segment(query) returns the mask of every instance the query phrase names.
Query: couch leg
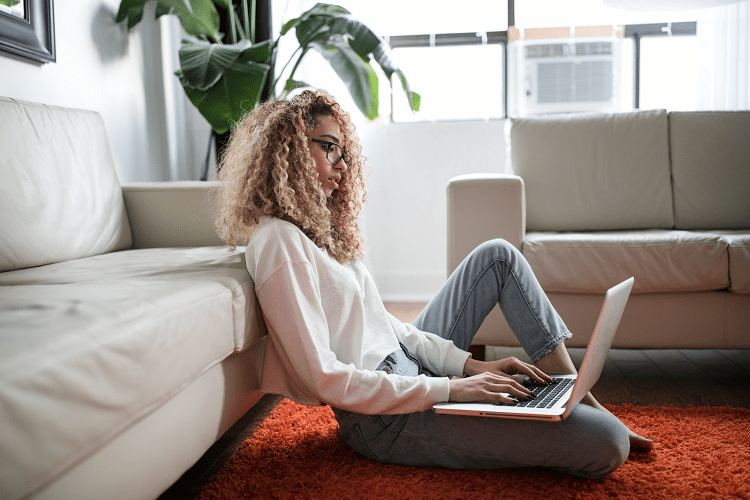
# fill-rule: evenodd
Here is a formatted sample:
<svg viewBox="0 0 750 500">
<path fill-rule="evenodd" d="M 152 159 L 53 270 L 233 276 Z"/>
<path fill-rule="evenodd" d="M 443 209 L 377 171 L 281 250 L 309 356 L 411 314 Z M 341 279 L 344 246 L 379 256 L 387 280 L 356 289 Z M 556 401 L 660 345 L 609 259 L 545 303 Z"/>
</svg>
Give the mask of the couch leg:
<svg viewBox="0 0 750 500">
<path fill-rule="evenodd" d="M 485 345 L 472 345 L 469 347 L 469 351 L 472 355 L 472 358 L 479 361 L 485 361 L 486 347 Z"/>
</svg>

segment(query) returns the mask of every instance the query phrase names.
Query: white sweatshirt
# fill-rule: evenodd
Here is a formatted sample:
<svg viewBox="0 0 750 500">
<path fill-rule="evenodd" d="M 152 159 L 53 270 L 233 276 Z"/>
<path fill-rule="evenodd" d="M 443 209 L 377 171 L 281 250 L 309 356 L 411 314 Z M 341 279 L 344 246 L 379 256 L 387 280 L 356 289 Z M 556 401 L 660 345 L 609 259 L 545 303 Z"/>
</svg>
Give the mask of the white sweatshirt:
<svg viewBox="0 0 750 500">
<path fill-rule="evenodd" d="M 470 354 L 454 346 L 452 342 L 399 321 L 387 312 L 370 275 L 361 262 L 343 265 L 319 248 L 293 224 L 276 218 L 263 217 L 246 247 L 246 265 L 256 287 L 256 293 L 269 331 L 261 380 L 261 391 L 282 395 L 303 404 L 312 405 L 326 404 L 349 411 L 366 414 L 396 414 L 428 410 L 435 403 L 449 400 L 449 376 L 463 374 L 463 367 Z M 387 355 L 399 349 L 399 339 L 422 362 L 423 366 L 441 377 L 407 377 L 374 370 Z"/>
</svg>

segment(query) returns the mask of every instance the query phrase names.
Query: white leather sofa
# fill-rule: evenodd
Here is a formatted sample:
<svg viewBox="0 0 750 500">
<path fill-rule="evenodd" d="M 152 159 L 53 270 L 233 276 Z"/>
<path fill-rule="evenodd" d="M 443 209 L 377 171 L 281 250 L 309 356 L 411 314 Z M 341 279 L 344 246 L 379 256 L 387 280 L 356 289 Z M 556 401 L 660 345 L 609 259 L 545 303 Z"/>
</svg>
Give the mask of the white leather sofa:
<svg viewBox="0 0 750 500">
<path fill-rule="evenodd" d="M 153 499 L 171 485 L 262 396 L 257 388 L 265 340 L 265 331 L 241 248 L 231 254 L 215 234 L 205 198 L 211 184 L 196 182 L 119 185 L 102 119 L 98 114 L 0 98 L 0 393 L 0 498 L 99 499 Z"/>
<path fill-rule="evenodd" d="M 636 282 L 613 345 L 620 348 L 750 348 L 750 112 L 667 112 L 659 110 L 610 115 L 564 116 L 509 120 L 509 143 L 513 174 L 476 174 L 454 178 L 448 184 L 448 272 L 452 271 L 470 250 L 484 240 L 501 237 L 521 249 L 553 303 L 574 335 L 567 345 L 581 347 L 588 343 L 606 288 L 633 275 Z M 478 345 L 518 346 L 497 306 L 483 325 L 474 343 Z"/>
</svg>

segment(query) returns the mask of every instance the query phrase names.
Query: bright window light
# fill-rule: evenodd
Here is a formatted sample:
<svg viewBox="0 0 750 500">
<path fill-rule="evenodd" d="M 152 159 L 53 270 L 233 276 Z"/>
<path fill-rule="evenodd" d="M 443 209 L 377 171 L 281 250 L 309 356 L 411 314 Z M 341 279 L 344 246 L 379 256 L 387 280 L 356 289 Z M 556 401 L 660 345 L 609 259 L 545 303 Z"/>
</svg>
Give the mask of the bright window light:
<svg viewBox="0 0 750 500">
<path fill-rule="evenodd" d="M 387 36 L 445 33 L 500 31 L 507 31 L 507 2 L 495 0 L 463 0 L 459 2 L 452 0 L 382 0 L 366 2 L 362 0 L 342 0 L 335 3 L 351 11 L 354 17 L 364 22 L 380 35 Z"/>
<path fill-rule="evenodd" d="M 619 9 L 607 6 L 600 0 L 574 0 L 563 2 L 556 0 L 515 0 L 515 25 L 519 28 L 536 28 L 570 26 L 619 25 L 695 21 L 697 14 L 702 10 L 666 11 L 638 11 Z"/>
<path fill-rule="evenodd" d="M 644 37 L 641 42 L 640 109 L 664 108 L 673 111 L 690 111 L 698 109 L 698 98 L 700 75 L 699 43 L 697 37 L 692 36 L 678 37 Z"/>
<path fill-rule="evenodd" d="M 493 44 L 491 45 L 423 47 L 398 48 L 394 50 L 394 56 L 408 76 L 411 86 L 421 94 L 422 104 L 419 113 L 414 113 L 409 109 L 404 93 L 397 89 L 393 93 L 393 120 L 399 122 L 481 119 L 500 118 L 504 117 L 503 97 L 503 45 Z M 393 85 L 401 85 L 395 80 Z"/>
</svg>

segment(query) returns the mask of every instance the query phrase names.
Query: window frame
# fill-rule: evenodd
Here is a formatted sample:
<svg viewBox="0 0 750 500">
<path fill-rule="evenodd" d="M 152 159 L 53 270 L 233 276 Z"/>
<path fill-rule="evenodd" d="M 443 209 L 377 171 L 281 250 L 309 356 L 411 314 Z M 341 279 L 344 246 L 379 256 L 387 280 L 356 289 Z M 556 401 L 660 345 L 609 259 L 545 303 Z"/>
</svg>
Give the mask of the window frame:
<svg viewBox="0 0 750 500">
<path fill-rule="evenodd" d="M 483 45 L 497 44 L 501 45 L 503 61 L 503 115 L 497 119 L 508 119 L 508 30 L 505 31 L 474 32 L 407 35 L 401 35 L 385 37 L 391 49 L 398 48 L 425 47 Z M 391 120 L 393 120 L 393 109 L 391 109 Z M 393 93 L 393 82 L 391 82 L 391 90 Z M 514 0 L 509 0 L 510 4 Z"/>
<path fill-rule="evenodd" d="M 500 119 L 508 119 L 509 90 L 508 89 L 509 78 L 508 71 L 509 67 L 508 60 L 508 30 L 515 26 L 515 0 L 508 0 L 508 29 L 503 31 L 426 34 L 404 35 L 396 35 L 384 38 L 391 48 L 452 46 L 469 45 L 498 44 L 502 45 L 503 63 L 503 115 Z M 697 21 L 673 22 L 623 25 L 624 37 L 634 39 L 634 110 L 640 109 L 640 70 L 641 48 L 640 42 L 643 37 L 668 36 L 695 36 L 697 32 Z M 391 109 L 391 119 L 393 122 L 393 109 Z M 393 82 L 390 82 L 391 89 L 393 93 Z"/>
<path fill-rule="evenodd" d="M 633 38 L 634 44 L 634 109 L 640 109 L 640 80 L 641 38 L 646 37 L 673 36 L 695 36 L 697 33 L 697 21 L 691 21 L 689 22 L 659 23 L 624 25 L 625 30 L 624 35 L 627 38 Z"/>
</svg>

